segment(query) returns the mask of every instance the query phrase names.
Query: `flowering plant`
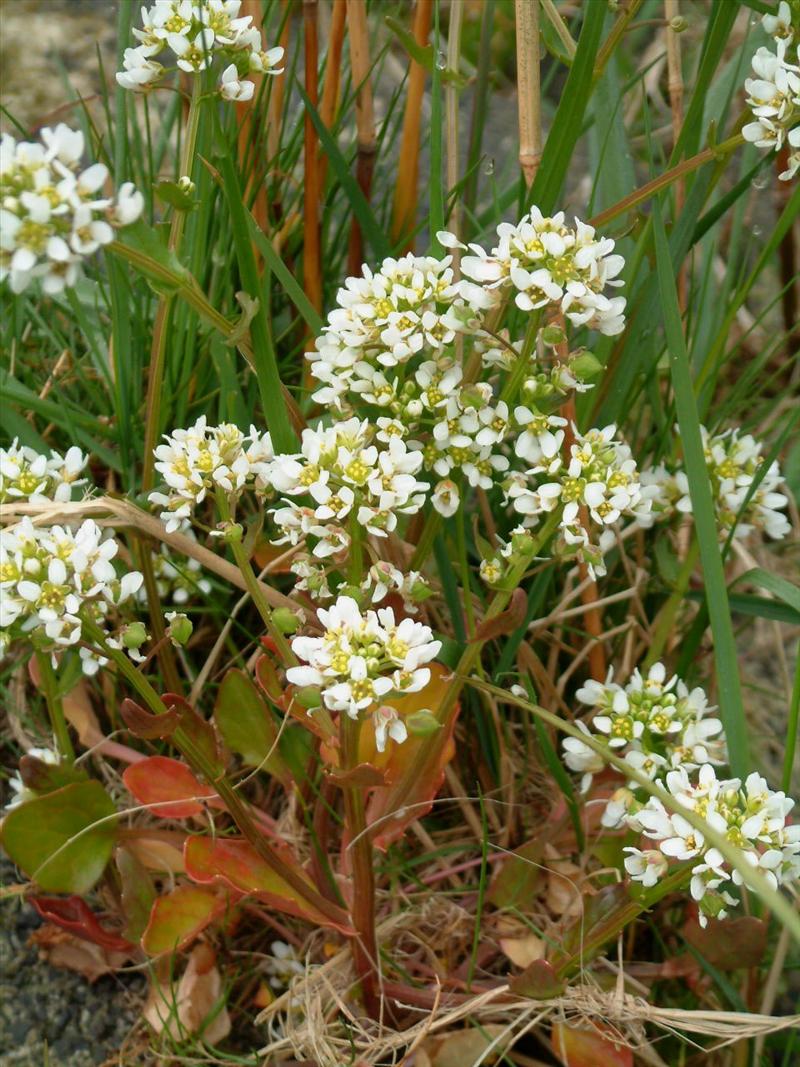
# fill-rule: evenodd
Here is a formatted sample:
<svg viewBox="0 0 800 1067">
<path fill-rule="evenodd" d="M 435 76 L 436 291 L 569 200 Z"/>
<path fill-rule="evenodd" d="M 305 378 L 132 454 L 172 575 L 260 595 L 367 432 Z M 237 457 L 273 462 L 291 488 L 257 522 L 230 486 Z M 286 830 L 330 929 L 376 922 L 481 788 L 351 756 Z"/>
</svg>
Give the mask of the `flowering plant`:
<svg viewBox="0 0 800 1067">
<path fill-rule="evenodd" d="M 751 30 L 737 0 L 695 27 L 667 0 L 663 18 L 635 17 L 643 4 L 515 4 L 519 158 L 489 162 L 491 63 L 504 78 L 514 65 L 496 51 L 500 7 L 417 0 L 411 27 L 361 0 L 299 5 L 241 0 L 157 0 L 137 14 L 121 4 L 117 78 L 68 122 L 4 133 L 0 163 L 0 282 L 10 303 L 0 392 L 10 415 L 0 454 L 0 655 L 11 715 L 9 793 L 0 832 L 23 896 L 72 948 L 92 942 L 93 967 L 148 973 L 147 1020 L 155 1056 L 242 1062 L 479 1063 L 496 1054 L 528 1062 L 527 1032 L 547 1038 L 564 1067 L 684 1061 L 687 1044 L 713 1032 L 789 1061 L 792 1019 L 770 1014 L 799 942 L 800 833 L 791 796 L 799 712 L 789 664 L 800 608 L 792 576 L 797 518 L 794 219 L 797 211 L 798 0 L 759 5 Z M 459 143 L 459 93 L 476 101 L 469 144 Z M 257 1006 L 267 1049 L 241 1047 Z M 396 93 L 386 90 L 401 59 L 410 69 Z M 738 1002 L 736 970 L 746 971 L 747 1013 Z M 659 1052 L 645 1047 L 660 1024 L 670 1029 Z M 418 181 L 423 138 L 431 181 Z"/>
</svg>

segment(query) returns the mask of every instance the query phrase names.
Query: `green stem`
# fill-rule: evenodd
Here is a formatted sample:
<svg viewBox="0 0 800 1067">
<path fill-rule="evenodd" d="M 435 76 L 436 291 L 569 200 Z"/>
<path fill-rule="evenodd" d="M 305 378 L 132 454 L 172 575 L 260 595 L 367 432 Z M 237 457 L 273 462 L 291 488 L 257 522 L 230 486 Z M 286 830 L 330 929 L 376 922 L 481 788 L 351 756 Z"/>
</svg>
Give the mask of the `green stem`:
<svg viewBox="0 0 800 1067">
<path fill-rule="evenodd" d="M 35 653 L 49 716 L 53 732 L 60 755 L 70 764 L 74 763 L 75 757 L 74 749 L 69 734 L 63 707 L 63 701 L 59 695 L 56 677 L 48 653 L 36 649 Z"/>
<path fill-rule="evenodd" d="M 532 314 L 527 328 L 522 350 L 512 369 L 501 393 L 500 399 L 510 404 L 514 401 L 529 369 L 531 356 L 535 346 L 542 312 L 537 311 Z"/>
<path fill-rule="evenodd" d="M 350 541 L 348 561 L 348 581 L 354 588 L 359 588 L 363 579 L 363 532 L 357 516 L 357 511 L 355 507 L 351 512 L 349 526 Z"/>
<path fill-rule="evenodd" d="M 158 438 L 169 323 L 175 299 L 175 294 L 161 296 L 155 323 L 149 372 L 144 442 L 142 489 L 145 493 L 152 488 L 154 469 L 154 459 L 153 452 Z M 191 176 L 194 160 L 198 130 L 203 79 L 199 76 L 192 79 L 193 87 L 180 163 L 180 176 Z M 178 255 L 188 213 L 174 208 L 167 248 L 174 254 Z"/>
<path fill-rule="evenodd" d="M 795 672 L 795 676 L 789 714 L 782 778 L 782 788 L 784 792 L 788 793 L 791 787 L 795 755 L 798 736 L 798 720 L 800 720 L 800 659 L 798 659 Z"/>
<path fill-rule="evenodd" d="M 676 615 L 684 598 L 699 557 L 699 540 L 693 535 L 692 543 L 677 578 L 674 589 L 658 614 L 653 631 L 650 647 L 647 655 L 643 663 L 643 669 L 647 670 L 659 659 L 672 629 Z"/>
<path fill-rule="evenodd" d="M 172 643 L 166 637 L 161 601 L 158 592 L 153 561 L 153 551 L 149 541 L 143 538 L 138 540 L 138 551 L 136 551 L 136 560 L 143 578 L 153 639 L 158 648 L 157 655 L 163 673 L 164 681 L 169 691 L 180 694 L 183 688 Z"/>
<path fill-rule="evenodd" d="M 284 665 L 293 667 L 298 662 L 286 637 L 275 623 L 272 611 L 263 593 L 258 579 L 253 570 L 242 541 L 234 536 L 229 540 L 236 564 L 243 577 L 247 590 L 251 597 Z M 228 498 L 223 490 L 218 488 L 216 494 L 216 500 L 219 513 L 224 523 L 231 523 L 232 517 Z"/>
<path fill-rule="evenodd" d="M 169 738 L 186 758 L 191 768 L 215 789 L 225 804 L 237 827 L 262 860 L 282 879 L 297 892 L 298 896 L 327 918 L 332 924 L 341 928 L 346 917 L 340 908 L 325 898 L 292 868 L 286 864 L 273 851 L 250 814 L 247 805 L 213 761 L 192 739 L 182 727 L 178 726 Z M 83 618 L 82 623 L 83 633 L 103 656 L 113 662 L 154 715 L 168 715 L 169 710 L 151 684 L 130 662 L 124 653 L 108 645 L 103 632 L 93 621 Z"/>
<path fill-rule="evenodd" d="M 377 1020 L 380 1016 L 380 1000 L 378 992 L 378 954 L 375 927 L 375 881 L 372 846 L 367 833 L 364 796 L 358 784 L 343 788 L 346 835 L 350 843 L 352 882 L 352 901 L 351 916 L 356 932 L 352 947 L 354 965 L 360 980 L 365 1007 L 370 1015 Z M 340 748 L 343 771 L 352 770 L 358 763 L 359 737 L 362 723 L 343 712 L 340 716 Z"/>
<path fill-rule="evenodd" d="M 434 542 L 441 526 L 442 516 L 435 509 L 431 508 L 427 515 L 414 552 L 410 562 L 410 569 L 418 571 L 433 549 Z"/>
</svg>

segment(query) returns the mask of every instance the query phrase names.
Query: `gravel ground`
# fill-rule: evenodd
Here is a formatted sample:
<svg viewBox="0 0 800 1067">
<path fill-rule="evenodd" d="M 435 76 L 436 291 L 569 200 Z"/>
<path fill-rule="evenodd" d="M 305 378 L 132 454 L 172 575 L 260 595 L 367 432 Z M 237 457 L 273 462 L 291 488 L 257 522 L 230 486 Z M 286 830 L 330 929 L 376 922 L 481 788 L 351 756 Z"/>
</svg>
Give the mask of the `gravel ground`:
<svg viewBox="0 0 800 1067">
<path fill-rule="evenodd" d="M 139 974 L 103 976 L 92 984 L 70 971 L 56 969 L 40 958 L 36 947 L 27 943 L 31 935 L 42 922 L 30 906 L 12 899 L 0 908 L 0 1050 L 0 1063 L 5 1067 L 96 1067 L 101 1064 L 121 1063 L 117 1053 L 139 1015 L 139 1007 L 147 981 Z M 3 874 L 12 876 L 3 880 L 16 881 L 9 864 L 3 864 Z"/>
</svg>

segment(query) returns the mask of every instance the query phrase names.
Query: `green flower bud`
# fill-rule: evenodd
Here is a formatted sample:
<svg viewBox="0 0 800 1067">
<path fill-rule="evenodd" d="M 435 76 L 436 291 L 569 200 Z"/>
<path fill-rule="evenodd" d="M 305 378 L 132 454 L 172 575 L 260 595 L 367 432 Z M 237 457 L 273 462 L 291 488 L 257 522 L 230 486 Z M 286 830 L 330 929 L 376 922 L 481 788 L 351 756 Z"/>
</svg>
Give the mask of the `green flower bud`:
<svg viewBox="0 0 800 1067">
<path fill-rule="evenodd" d="M 542 341 L 545 345 L 554 347 L 564 342 L 566 338 L 563 329 L 556 325 L 548 325 L 542 329 L 540 336 Z"/>
<path fill-rule="evenodd" d="M 292 634 L 296 633 L 300 626 L 300 621 L 297 615 L 291 609 L 284 607 L 275 608 L 272 614 L 273 620 L 278 629 L 284 634 Z"/>
<path fill-rule="evenodd" d="M 122 633 L 121 638 L 124 647 L 128 649 L 137 649 L 148 640 L 148 634 L 145 626 L 140 620 L 127 625 Z"/>
<path fill-rule="evenodd" d="M 189 640 L 193 631 L 193 624 L 189 618 L 184 614 L 175 612 L 171 612 L 166 614 L 169 625 L 166 632 L 172 643 L 177 646 L 184 646 Z"/>
<path fill-rule="evenodd" d="M 569 369 L 575 377 L 581 382 L 593 379 L 601 374 L 603 370 L 603 366 L 597 358 L 591 353 L 583 350 L 580 354 L 569 360 L 568 365 Z"/>
<path fill-rule="evenodd" d="M 308 710 L 312 710 L 321 706 L 321 697 L 319 689 L 312 686 L 308 686 L 300 689 L 295 692 L 294 697 L 295 701 L 302 707 Z"/>
<path fill-rule="evenodd" d="M 416 736 L 429 736 L 435 733 L 442 728 L 442 725 L 431 711 L 426 709 L 422 709 L 409 715 L 405 719 L 406 726 L 410 734 Z"/>
<path fill-rule="evenodd" d="M 238 523 L 226 523 L 223 529 L 223 540 L 230 544 L 241 543 L 244 534 L 243 527 Z"/>
</svg>

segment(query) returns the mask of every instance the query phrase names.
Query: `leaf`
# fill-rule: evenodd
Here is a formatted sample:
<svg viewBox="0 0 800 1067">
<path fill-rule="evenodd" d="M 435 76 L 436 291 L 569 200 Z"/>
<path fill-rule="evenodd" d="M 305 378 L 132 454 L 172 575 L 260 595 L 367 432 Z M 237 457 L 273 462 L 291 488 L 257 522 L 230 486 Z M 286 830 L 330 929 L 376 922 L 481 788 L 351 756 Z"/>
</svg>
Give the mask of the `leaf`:
<svg viewBox="0 0 800 1067">
<path fill-rule="evenodd" d="M 182 696 L 167 692 L 162 699 L 169 711 L 175 711 L 179 714 L 178 729 L 183 732 L 202 753 L 208 762 L 214 765 L 215 769 L 221 773 L 225 770 L 220 755 L 216 734 L 212 724 L 206 721 Z"/>
<path fill-rule="evenodd" d="M 92 780 L 71 784 L 20 805 L 7 814 L 2 825 L 2 843 L 10 858 L 45 891 L 84 894 L 94 886 L 101 876 L 111 855 L 116 834 L 115 806 L 99 782 Z"/>
<path fill-rule="evenodd" d="M 105 929 L 100 923 L 98 918 L 80 897 L 73 895 L 68 897 L 31 897 L 30 902 L 42 918 L 72 933 L 77 937 L 113 951 L 127 952 L 135 947 L 130 941 L 116 933 Z"/>
<path fill-rule="evenodd" d="M 125 834 L 125 846 L 146 869 L 173 874 L 183 873 L 185 869 L 183 851 L 186 837 L 185 833 L 152 830 L 150 831 L 130 831 Z"/>
<path fill-rule="evenodd" d="M 506 1025 L 494 1023 L 484 1023 L 462 1030 L 452 1030 L 442 1035 L 428 1037 L 416 1051 L 413 1060 L 415 1067 L 466 1067 L 477 1064 L 497 1064 L 504 1051 L 508 1049 L 514 1039 Z"/>
<path fill-rule="evenodd" d="M 513 592 L 507 609 L 495 616 L 482 622 L 478 627 L 473 640 L 481 643 L 513 632 L 524 622 L 527 608 L 527 595 L 519 586 Z"/>
<path fill-rule="evenodd" d="M 513 908 L 525 911 L 530 908 L 543 874 L 541 867 L 544 845 L 544 839 L 537 838 L 516 849 L 513 854 L 507 855 L 494 876 L 488 891 L 487 900 L 498 908 Z"/>
<path fill-rule="evenodd" d="M 224 676 L 217 695 L 213 714 L 215 723 L 225 744 L 250 766 L 262 767 L 270 773 L 283 779 L 288 777 L 287 769 L 279 753 L 277 744 L 278 728 L 274 715 L 250 677 L 241 670 L 231 669 Z"/>
<path fill-rule="evenodd" d="M 120 878 L 121 888 L 121 902 L 126 921 L 125 933 L 131 941 L 139 942 L 148 921 L 155 898 L 155 890 L 149 872 L 133 850 L 126 847 L 119 847 L 116 853 L 116 863 Z"/>
<path fill-rule="evenodd" d="M 512 977 L 509 982 L 510 991 L 520 996 L 536 999 L 550 999 L 560 995 L 564 991 L 565 983 L 559 979 L 552 965 L 544 959 L 536 959 L 519 975 Z"/>
<path fill-rule="evenodd" d="M 161 739 L 169 737 L 175 731 L 180 719 L 180 714 L 177 708 L 160 715 L 155 715 L 147 711 L 130 698 L 126 698 L 122 702 L 120 709 L 121 717 L 130 731 L 137 737 L 143 739 Z"/>
<path fill-rule="evenodd" d="M 75 972 L 92 983 L 102 976 L 120 970 L 131 957 L 130 949 L 123 952 L 110 950 L 78 937 L 59 926 L 47 923 L 31 933 L 28 943 L 37 950 L 37 955 L 51 967 Z"/>
<path fill-rule="evenodd" d="M 174 182 L 164 180 L 155 184 L 154 191 L 162 202 L 182 212 L 187 212 L 195 210 L 198 203 L 191 194 Z"/>
<path fill-rule="evenodd" d="M 346 934 L 352 931 L 346 914 L 341 908 L 341 922 L 337 924 L 321 913 L 267 864 L 244 839 L 215 839 L 197 835 L 187 840 L 184 855 L 187 874 L 197 883 L 223 885 L 239 892 L 265 901 L 278 910 L 320 925 L 333 926 Z M 284 864 L 291 867 L 308 886 L 309 890 L 314 891 L 314 886 L 287 848 L 273 845 L 272 847 Z"/>
<path fill-rule="evenodd" d="M 376 751 L 374 730 L 362 730 L 359 748 L 359 763 L 368 763 L 384 771 L 387 785 L 372 792 L 368 800 L 366 813 L 367 825 L 377 828 L 372 840 L 376 847 L 384 849 L 403 834 L 408 825 L 428 812 L 444 778 L 444 769 L 454 754 L 452 735 L 457 715 L 452 714 L 442 730 L 427 736 L 410 736 L 400 745 L 390 743 L 383 754 Z M 438 711 L 449 686 L 450 672 L 440 663 L 431 663 L 431 681 L 422 691 L 386 701 L 403 718 L 423 709 L 428 709 L 439 719 Z"/>
<path fill-rule="evenodd" d="M 717 535 L 717 525 L 701 435 L 699 418 L 689 358 L 684 337 L 671 257 L 660 209 L 656 202 L 653 213 L 653 222 L 658 276 L 677 416 L 683 448 L 694 522 L 699 545 L 713 639 L 719 691 L 719 706 L 729 750 L 731 768 L 735 776 L 745 778 L 751 766 L 747 734 L 738 669 L 738 654 L 733 632 L 727 588 Z"/>
<path fill-rule="evenodd" d="M 386 783 L 385 775 L 371 764 L 361 763 L 347 771 L 332 770 L 326 776 L 328 781 L 340 787 L 357 785 L 362 788 L 383 787 Z"/>
<path fill-rule="evenodd" d="M 764 921 L 753 916 L 741 916 L 736 918 L 720 920 L 710 919 L 705 929 L 695 920 L 688 921 L 682 931 L 683 937 L 709 964 L 721 971 L 728 971 L 759 966 L 766 950 L 768 928 Z"/>
<path fill-rule="evenodd" d="M 215 891 L 192 885 L 183 885 L 156 899 L 153 903 L 148 922 L 141 939 L 142 948 L 152 957 L 174 951 L 186 945 L 224 911 L 228 904 L 226 896 Z"/>
<path fill-rule="evenodd" d="M 559 1022 L 553 1025 L 552 1034 L 552 1049 L 565 1067 L 597 1067 L 601 1064 L 605 1067 L 633 1067 L 634 1061 L 632 1050 L 623 1045 L 614 1042 L 612 1028 L 602 1023 L 595 1023 L 592 1029 L 585 1029 Z"/>
<path fill-rule="evenodd" d="M 48 793 L 72 783 L 89 780 L 86 772 L 79 767 L 65 763 L 61 764 L 50 764 L 27 754 L 21 757 L 19 764 L 19 771 L 21 780 L 26 787 L 39 794 Z"/>
<path fill-rule="evenodd" d="M 141 219 L 120 231 L 115 244 L 123 246 L 128 252 L 121 253 L 128 262 L 133 262 L 157 292 L 168 295 L 176 292 L 178 288 L 193 281 L 190 273 L 181 263 L 173 251 L 169 250 L 157 231 Z"/>
<path fill-rule="evenodd" d="M 736 582 L 747 582 L 759 586 L 783 602 L 800 617 L 800 588 L 779 575 L 768 572 L 760 568 L 753 568 L 739 577 Z"/>
<path fill-rule="evenodd" d="M 198 780 L 188 766 L 180 761 L 162 756 L 151 756 L 128 767 L 122 775 L 124 785 L 139 803 L 149 805 L 149 812 L 161 818 L 179 819 L 203 813 L 204 806 L 197 798 L 211 799 L 217 795 Z"/>
<path fill-rule="evenodd" d="M 231 1027 L 230 1017 L 224 1003 L 224 992 L 221 977 L 215 962 L 215 954 L 210 945 L 200 944 L 193 949 L 186 968 L 179 982 L 163 985 L 155 975 L 143 1012 L 144 1018 L 157 1034 L 167 1032 L 174 1042 L 184 1041 L 187 1034 L 197 1034 L 207 1043 L 212 1045 L 222 1040 L 229 1034 Z"/>
</svg>

